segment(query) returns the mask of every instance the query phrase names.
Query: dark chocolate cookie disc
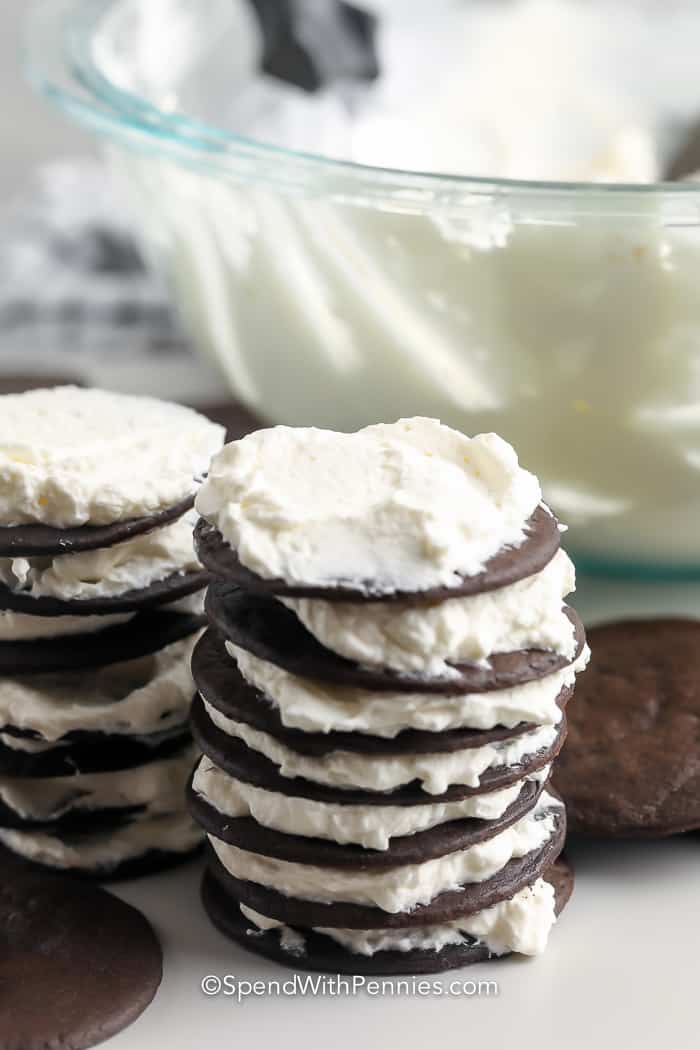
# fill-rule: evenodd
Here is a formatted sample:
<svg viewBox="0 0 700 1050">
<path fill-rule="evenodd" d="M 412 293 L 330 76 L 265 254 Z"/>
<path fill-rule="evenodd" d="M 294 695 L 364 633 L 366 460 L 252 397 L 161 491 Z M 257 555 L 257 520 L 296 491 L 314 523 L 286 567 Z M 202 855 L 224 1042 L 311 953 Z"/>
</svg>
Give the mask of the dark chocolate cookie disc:
<svg viewBox="0 0 700 1050">
<path fill-rule="evenodd" d="M 108 664 L 129 660 L 155 652 L 196 632 L 204 624 L 204 618 L 198 614 L 177 612 L 169 610 L 148 610 L 137 614 L 126 622 L 89 633 L 47 637 L 29 640 L 0 642 L 0 675 L 13 675 L 101 667 Z"/>
<path fill-rule="evenodd" d="M 567 803 L 571 830 L 594 835 L 619 836 L 660 836 L 700 828 L 700 621 L 685 619 L 659 619 L 643 621 L 631 620 L 594 627 L 588 632 L 593 656 L 588 669 L 578 679 L 568 740 L 556 768 L 555 783 Z"/>
<path fill-rule="evenodd" d="M 191 742 L 187 724 L 147 735 L 107 734 L 96 732 L 74 731 L 59 739 L 54 746 L 37 751 L 31 751 L 0 742 L 0 775 L 20 777 L 60 777 L 78 774 L 109 772 L 136 767 L 150 761 L 174 756 Z M 18 742 L 34 739 L 25 733 L 14 732 L 11 727 L 3 727 L 0 731 L 11 737 L 16 737 Z"/>
<path fill-rule="evenodd" d="M 378 591 L 370 580 L 361 586 L 343 583 L 330 587 L 291 585 L 280 579 L 264 579 L 242 565 L 236 553 L 224 539 L 219 531 L 207 521 L 200 519 L 195 528 L 195 545 L 200 561 L 214 574 L 248 591 L 259 594 L 314 598 L 331 601 L 397 601 L 402 600 L 433 601 L 478 594 L 508 586 L 542 570 L 554 556 L 560 546 L 560 534 L 556 518 L 541 505 L 536 510 L 525 526 L 525 538 L 520 546 L 504 548 L 490 559 L 482 572 L 471 576 L 462 576 L 460 582 L 451 587 L 435 587 L 419 591 Z"/>
<path fill-rule="evenodd" d="M 409 912 L 387 912 L 377 906 L 338 901 L 330 903 L 291 897 L 262 885 L 234 877 L 226 870 L 210 844 L 207 848 L 210 873 L 229 894 L 255 911 L 293 926 L 319 926 L 357 929 L 398 928 L 416 925 L 431 925 L 444 923 L 463 916 L 476 913 L 513 896 L 521 889 L 531 884 L 551 866 L 562 851 L 566 830 L 566 820 L 563 808 L 558 806 L 555 812 L 554 832 L 544 846 L 520 858 L 513 858 L 489 879 L 465 885 L 459 889 L 441 893 L 426 904 L 416 906 Z"/>
<path fill-rule="evenodd" d="M 0 584 L 0 610 L 9 610 L 26 614 L 46 617 L 68 615 L 106 615 L 145 610 L 179 600 L 205 588 L 210 578 L 205 570 L 183 573 L 175 573 L 162 580 L 156 581 L 144 588 L 132 590 L 117 595 L 93 598 L 64 600 L 49 596 L 34 597 L 26 592 L 14 591 Z"/>
<path fill-rule="evenodd" d="M 80 779 L 81 767 L 75 766 L 60 777 L 60 786 L 56 791 L 54 808 L 41 807 L 43 815 L 39 817 L 22 812 L 22 805 L 12 800 L 12 788 L 19 791 L 21 797 L 23 788 L 37 779 L 53 784 L 55 773 L 44 779 L 35 774 L 15 777 L 2 770 L 4 784 L 0 786 L 0 797 L 4 786 L 11 788 L 7 796 L 0 798 L 0 828 L 54 828 L 95 830 L 105 827 L 122 825 L 130 818 L 144 813 L 147 807 L 146 803 L 124 803 L 105 807 L 89 806 L 89 795 Z M 182 736 L 166 741 L 163 754 L 158 753 L 157 747 L 149 752 L 148 745 L 142 744 L 141 762 L 123 766 L 118 761 L 118 756 L 107 754 L 105 764 L 100 767 L 99 758 L 90 756 L 86 765 L 98 765 L 97 773 L 124 773 L 123 781 L 129 780 L 133 770 L 137 772 L 140 767 L 169 759 L 188 759 L 192 754 L 190 737 L 183 731 Z"/>
<path fill-rule="evenodd" d="M 277 710 L 265 695 L 246 682 L 233 659 L 227 652 L 222 637 L 209 628 L 198 641 L 192 655 L 192 673 L 201 696 L 213 707 L 231 720 L 243 723 L 274 736 L 282 743 L 301 754 L 318 757 L 335 750 L 344 750 L 367 754 L 389 756 L 408 753 L 447 752 L 481 746 L 487 743 L 511 739 L 536 728 L 533 724 L 523 723 L 511 728 L 499 726 L 489 730 L 459 729 L 434 732 L 408 729 L 391 738 L 377 737 L 365 733 L 332 731 L 327 733 L 313 733 L 285 727 Z M 556 700 L 563 712 L 573 692 L 573 687 L 564 687 Z"/>
<path fill-rule="evenodd" d="M 42 524 L 23 524 L 12 526 L 0 526 L 0 557 L 17 558 L 22 557 L 53 556 L 105 548 L 171 523 L 191 509 L 194 502 L 194 495 L 190 495 L 172 507 L 153 514 L 104 525 L 86 525 L 64 528 L 58 528 Z"/>
<path fill-rule="evenodd" d="M 433 678 L 423 675 L 366 667 L 338 655 L 322 646 L 291 611 L 273 598 L 250 594 L 230 584 L 216 580 L 208 587 L 205 605 L 209 620 L 224 637 L 261 659 L 266 660 L 296 675 L 377 691 L 437 693 L 446 695 L 492 691 L 516 686 L 545 676 L 570 665 L 581 652 L 585 643 L 583 626 L 574 610 L 564 606 L 576 639 L 577 649 L 572 659 L 551 651 L 533 649 L 493 654 L 486 665 L 468 664 L 453 665 L 455 676 Z"/>
<path fill-rule="evenodd" d="M 2 850 L 0 854 L 0 987 L 0 1042 L 6 1050 L 81 1050 L 101 1042 L 127 1027 L 146 1009 L 158 989 L 162 974 L 162 952 L 151 926 L 141 913 L 105 890 L 41 870 Z"/>
<path fill-rule="evenodd" d="M 89 881 L 104 881 L 112 883 L 145 877 L 178 868 L 197 858 L 202 852 L 204 844 L 200 841 L 194 847 L 180 851 L 172 851 L 154 848 L 141 855 L 124 861 L 107 869 L 76 871 L 70 872 L 73 876 Z"/>
<path fill-rule="evenodd" d="M 202 901 L 209 918 L 220 931 L 249 951 L 285 965 L 305 970 L 345 974 L 388 975 L 438 973 L 499 957 L 492 955 L 487 946 L 471 938 L 465 938 L 464 943 L 448 945 L 439 950 L 425 949 L 379 951 L 370 956 L 352 953 L 329 937 L 298 925 L 295 929 L 304 939 L 303 946 L 284 947 L 277 930 L 262 931 L 245 917 L 240 909 L 240 904 L 207 870 L 202 881 Z M 542 876 L 555 887 L 555 907 L 558 915 L 569 900 L 573 887 L 573 873 L 565 860 L 559 858 Z"/>
<path fill-rule="evenodd" d="M 294 929 L 304 940 L 298 949 L 283 946 L 278 929 L 262 931 L 241 913 L 239 901 L 207 870 L 203 876 L 201 894 L 204 909 L 214 926 L 245 949 L 284 965 L 304 970 L 342 974 L 389 975 L 437 973 L 488 960 L 491 956 L 490 949 L 474 940 L 467 938 L 463 944 L 447 946 L 441 950 L 382 951 L 369 956 L 349 952 L 329 937 L 298 926 Z"/>
<path fill-rule="evenodd" d="M 262 754 L 248 747 L 242 740 L 226 734 L 211 721 L 200 698 L 196 697 L 192 705 L 191 726 L 195 742 L 205 755 L 232 777 L 273 792 L 334 804 L 371 805 L 417 805 L 459 801 L 472 796 L 498 790 L 514 783 L 552 763 L 562 746 L 566 736 L 566 718 L 559 723 L 555 739 L 549 747 L 524 756 L 520 762 L 488 769 L 482 773 L 478 787 L 451 785 L 444 794 L 434 795 L 423 791 L 418 780 L 391 791 L 372 791 L 360 789 L 332 787 L 298 777 L 291 778 L 282 776 L 278 766 Z"/>
<path fill-rule="evenodd" d="M 558 916 L 569 901 L 574 891 L 575 877 L 574 870 L 566 854 L 562 853 L 543 876 L 553 887 L 555 892 L 555 908 Z"/>
<path fill-rule="evenodd" d="M 65 831 L 90 831 L 119 826 L 127 822 L 131 818 L 144 812 L 145 806 L 139 805 L 87 810 L 71 809 L 57 818 L 38 820 L 22 816 L 15 811 L 12 807 L 0 800 L 0 828 L 20 830 L 44 830 L 59 829 Z"/>
<path fill-rule="evenodd" d="M 466 818 L 454 820 L 414 834 L 392 838 L 388 850 L 367 849 L 354 844 L 341 844 L 328 840 L 288 834 L 264 827 L 251 818 L 234 818 L 221 813 L 201 795 L 194 791 L 190 782 L 188 794 L 191 812 L 195 820 L 208 834 L 244 850 L 287 861 L 324 867 L 342 868 L 354 871 L 376 871 L 403 865 L 420 863 L 474 846 L 499 834 L 528 813 L 536 803 L 544 785 L 533 782 L 525 782 L 518 797 L 499 818 L 492 820 Z"/>
</svg>

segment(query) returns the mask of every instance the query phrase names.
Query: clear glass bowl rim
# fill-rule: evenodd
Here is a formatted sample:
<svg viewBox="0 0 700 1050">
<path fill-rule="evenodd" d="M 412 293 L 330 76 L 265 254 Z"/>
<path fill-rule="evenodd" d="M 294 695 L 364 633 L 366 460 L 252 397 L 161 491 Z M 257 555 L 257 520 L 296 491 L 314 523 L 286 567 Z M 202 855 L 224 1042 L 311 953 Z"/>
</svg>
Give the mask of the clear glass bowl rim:
<svg viewBox="0 0 700 1050">
<path fill-rule="evenodd" d="M 23 45 L 23 63 L 27 76 L 36 89 L 73 118 L 114 139 L 132 140 L 151 150 L 173 152 L 192 166 L 233 170 L 242 157 L 259 163 L 258 175 L 265 176 L 265 168 L 272 180 L 285 167 L 294 169 L 294 179 L 312 183 L 325 177 L 357 184 L 358 192 L 372 187 L 387 192 L 417 191 L 442 198 L 465 194 L 556 197 L 576 201 L 623 197 L 630 203 L 657 195 L 673 201 L 700 204 L 700 183 L 687 182 L 623 183 L 565 182 L 489 178 L 378 167 L 290 149 L 240 135 L 188 117 L 182 112 L 161 110 L 146 99 L 118 87 L 93 65 L 90 53 L 90 35 L 95 23 L 122 0 L 34 0 L 26 18 Z"/>
</svg>

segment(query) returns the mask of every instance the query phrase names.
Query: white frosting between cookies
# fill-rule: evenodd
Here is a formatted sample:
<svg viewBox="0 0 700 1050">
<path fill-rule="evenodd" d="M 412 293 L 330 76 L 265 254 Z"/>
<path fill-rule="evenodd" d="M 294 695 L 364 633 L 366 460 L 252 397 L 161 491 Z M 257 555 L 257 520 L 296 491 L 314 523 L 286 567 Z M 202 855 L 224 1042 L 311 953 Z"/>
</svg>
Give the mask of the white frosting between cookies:
<svg viewBox="0 0 700 1050">
<path fill-rule="evenodd" d="M 221 814 L 229 818 L 251 817 L 260 825 L 287 834 L 326 839 L 341 844 L 353 843 L 368 849 L 388 850 L 392 838 L 414 834 L 453 820 L 468 819 L 495 820 L 518 798 L 525 781 L 520 781 L 498 791 L 472 796 L 456 802 L 404 806 L 392 805 L 355 805 L 328 803 L 270 791 L 232 777 L 203 756 L 193 778 L 193 789 Z M 550 766 L 526 779 L 538 782 L 546 781 Z"/>
<path fill-rule="evenodd" d="M 439 894 L 491 878 L 513 858 L 520 858 L 543 847 L 552 836 L 556 825 L 555 812 L 561 808 L 561 803 L 544 791 L 537 804 L 529 814 L 492 838 L 463 850 L 417 864 L 401 866 L 379 871 L 357 871 L 289 862 L 243 850 L 209 835 L 213 847 L 224 868 L 236 878 L 260 884 L 289 897 L 329 903 L 341 901 L 374 906 L 391 913 L 408 911 L 420 904 L 427 904 Z"/>
<path fill-rule="evenodd" d="M 175 642 L 155 653 L 88 671 L 37 674 L 0 678 L 0 726 L 8 726 L 37 733 L 40 739 L 36 742 L 43 750 L 68 733 L 77 730 L 124 735 L 148 735 L 180 726 L 186 719 L 194 688 L 189 665 L 192 648 L 196 640 L 196 636 Z"/>
<path fill-rule="evenodd" d="M 204 835 L 187 813 L 160 815 L 132 821 L 120 827 L 93 833 L 55 835 L 46 832 L 0 829 L 0 843 L 26 859 L 61 869 L 99 870 L 103 868 L 108 869 L 126 861 L 138 858 L 153 850 L 175 853 L 186 853 L 198 846 Z"/>
<path fill-rule="evenodd" d="M 339 750 L 332 751 L 323 756 L 311 757 L 292 750 L 271 735 L 229 718 L 205 701 L 204 706 L 213 723 L 223 732 L 244 742 L 250 748 L 262 754 L 277 765 L 282 776 L 291 778 L 300 777 L 326 786 L 377 791 L 390 791 L 416 780 L 420 781 L 423 791 L 435 795 L 442 794 L 452 785 L 479 786 L 481 776 L 488 769 L 519 765 L 524 759 L 552 746 L 558 734 L 557 726 L 544 726 L 510 739 L 458 751 L 393 755 L 372 755 Z"/>
<path fill-rule="evenodd" d="M 299 677 L 226 641 L 227 652 L 236 662 L 244 679 L 265 695 L 276 709 L 285 728 L 324 733 L 333 731 L 354 732 L 390 738 L 407 729 L 437 732 L 459 728 L 490 729 L 498 725 L 513 728 L 521 723 L 556 725 L 561 719 L 561 710 L 556 701 L 563 688 L 573 685 L 576 673 L 584 669 L 590 656 L 587 646 L 574 664 L 550 675 L 512 688 L 472 694 L 444 694 L 375 692 Z"/>
<path fill-rule="evenodd" d="M 474 914 L 444 924 L 390 929 L 363 930 L 317 927 L 314 931 L 331 938 L 352 954 L 371 956 L 384 951 L 410 952 L 415 950 L 439 952 L 448 945 L 460 945 L 473 939 L 487 947 L 492 954 L 500 955 L 512 952 L 528 955 L 537 955 L 544 951 L 550 931 L 556 920 L 553 887 L 541 878 L 509 899 Z M 299 941 L 303 934 L 242 904 L 240 908 L 243 915 L 261 930 L 279 930 L 283 947 L 291 945 L 290 951 L 299 951 L 302 947 Z M 290 939 L 288 933 L 296 933 L 296 939 Z"/>
<path fill-rule="evenodd" d="M 15 558 L 0 558 L 0 582 L 13 591 L 36 598 L 49 597 L 64 601 L 114 597 L 135 590 L 139 590 L 178 573 L 193 572 L 202 569 L 194 553 L 192 534 L 197 515 L 192 512 L 169 524 L 110 547 L 55 557 Z"/>
<path fill-rule="evenodd" d="M 356 603 L 284 598 L 284 602 L 323 646 L 362 665 L 441 677 L 455 676 L 451 663 L 485 663 L 492 654 L 533 648 L 554 651 L 571 660 L 577 647 L 573 626 L 563 608 L 563 600 L 575 587 L 574 564 L 561 549 L 542 571 L 509 586 L 468 597 L 460 597 L 422 605 L 402 601 L 390 602 Z"/>
<path fill-rule="evenodd" d="M 43 820 L 56 819 L 69 812 L 109 809 L 133 806 L 145 807 L 144 816 L 176 812 L 184 807 L 185 786 L 197 754 L 195 747 L 190 745 L 183 753 L 164 759 L 157 759 L 144 765 L 124 770 L 56 777 L 0 777 L 0 801 L 24 820 Z"/>
<path fill-rule="evenodd" d="M 104 629 L 126 623 L 136 614 L 130 613 L 103 615 L 87 615 L 37 616 L 3 609 L 0 613 L 0 641 L 26 641 L 35 639 L 65 637 L 98 633 Z"/>
</svg>

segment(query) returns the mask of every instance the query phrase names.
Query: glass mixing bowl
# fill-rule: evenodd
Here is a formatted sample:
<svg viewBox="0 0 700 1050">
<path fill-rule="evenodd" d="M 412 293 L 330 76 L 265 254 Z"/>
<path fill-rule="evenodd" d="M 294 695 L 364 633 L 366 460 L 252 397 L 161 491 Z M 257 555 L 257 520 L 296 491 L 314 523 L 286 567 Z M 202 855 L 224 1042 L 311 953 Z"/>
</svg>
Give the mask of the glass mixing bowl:
<svg viewBox="0 0 700 1050">
<path fill-rule="evenodd" d="M 208 0 L 205 18 L 198 0 L 48 0 L 30 23 L 28 65 L 32 78 L 49 97 L 99 135 L 139 206 L 140 234 L 155 265 L 165 274 L 194 342 L 215 360 L 234 394 L 270 422 L 348 429 L 412 414 L 432 415 L 469 433 L 495 430 L 515 445 L 522 462 L 540 475 L 546 498 L 570 527 L 568 544 L 583 567 L 630 574 L 700 575 L 700 188 L 693 184 L 614 185 L 501 181 L 392 170 L 338 161 L 253 140 L 231 131 L 224 117 L 250 62 L 240 7 L 228 0 Z"/>
</svg>

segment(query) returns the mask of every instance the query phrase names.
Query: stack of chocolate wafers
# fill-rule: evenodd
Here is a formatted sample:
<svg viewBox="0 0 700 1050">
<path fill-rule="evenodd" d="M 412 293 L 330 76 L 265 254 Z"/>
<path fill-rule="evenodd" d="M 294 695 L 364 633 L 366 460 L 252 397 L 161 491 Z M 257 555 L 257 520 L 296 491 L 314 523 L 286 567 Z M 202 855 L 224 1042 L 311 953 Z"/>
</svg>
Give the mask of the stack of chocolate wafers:
<svg viewBox="0 0 700 1050">
<path fill-rule="evenodd" d="M 203 882 L 203 904 L 215 925 L 252 951 L 305 968 L 350 973 L 436 972 L 514 951 L 537 955 L 572 888 L 572 873 L 559 858 L 565 835 L 565 811 L 548 784 L 549 771 L 566 735 L 565 707 L 587 655 L 583 628 L 575 613 L 561 602 L 574 580 L 569 560 L 559 548 L 560 529 L 550 512 L 540 505 L 525 524 L 521 543 L 498 551 L 478 572 L 449 587 L 386 593 L 371 582 L 325 586 L 257 575 L 216 525 L 227 519 L 239 527 L 249 502 L 237 489 L 226 510 L 199 521 L 194 538 L 201 562 L 215 575 L 205 602 L 210 626 L 195 647 L 192 668 L 199 693 L 193 704 L 193 732 L 203 755 L 189 788 L 192 812 L 209 836 L 208 869 Z M 455 637 L 445 645 L 446 665 L 433 672 L 407 670 L 399 656 L 408 636 L 437 639 L 455 615 L 466 623 L 510 624 L 515 637 L 542 637 L 541 624 L 552 624 L 553 647 L 502 647 L 472 662 L 450 659 Z M 392 664 L 372 662 L 378 637 Z M 254 482 L 263 490 L 264 462 L 258 458 Z M 282 520 L 281 496 L 274 513 L 256 521 Z M 211 477 L 220 485 L 223 468 L 215 459 Z M 212 501 L 197 498 L 202 513 Z"/>
<path fill-rule="evenodd" d="M 196 755 L 187 722 L 192 686 L 189 662 L 195 637 L 203 622 L 202 591 L 208 577 L 195 557 L 191 541 L 195 462 L 204 457 L 165 447 L 161 456 L 176 487 L 190 489 L 171 506 L 159 508 L 159 478 L 151 480 L 154 446 L 127 432 L 136 412 L 162 413 L 167 439 L 172 414 L 212 451 L 221 443 L 222 429 L 192 412 L 153 401 L 64 388 L 7 398 L 7 416 L 19 421 L 15 449 L 0 423 L 0 466 L 10 497 L 1 506 L 0 545 L 0 842 L 23 857 L 53 867 L 100 876 L 126 875 L 159 867 L 186 856 L 200 845 L 201 835 L 186 810 L 183 792 Z M 99 497 L 114 506 L 114 522 L 56 525 L 31 519 L 31 508 L 66 518 L 71 486 L 76 485 L 79 514 L 92 513 Z M 100 480 L 94 446 L 86 451 L 82 476 L 78 446 L 81 435 L 99 430 L 99 412 L 106 405 L 117 421 L 124 416 L 125 431 L 106 436 L 104 478 Z M 121 516 L 129 487 L 157 505 L 139 516 Z M 55 428 L 57 453 L 44 457 L 42 426 Z M 126 463 L 112 465 L 120 440 L 137 443 Z M 72 428 L 71 442 L 61 447 L 63 429 Z M 36 419 L 36 443 L 32 444 L 32 426 Z M 122 492 L 116 469 L 124 476 Z"/>
</svg>

